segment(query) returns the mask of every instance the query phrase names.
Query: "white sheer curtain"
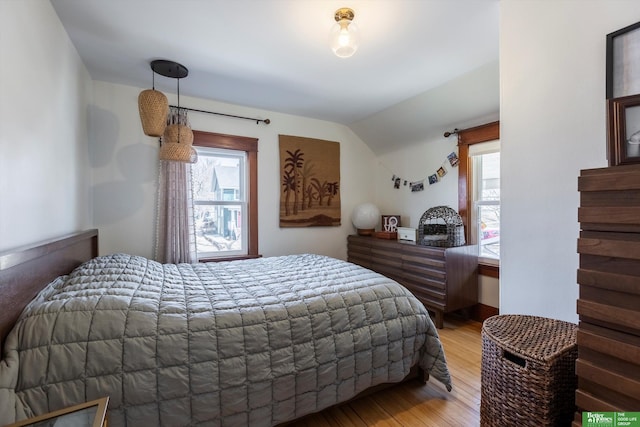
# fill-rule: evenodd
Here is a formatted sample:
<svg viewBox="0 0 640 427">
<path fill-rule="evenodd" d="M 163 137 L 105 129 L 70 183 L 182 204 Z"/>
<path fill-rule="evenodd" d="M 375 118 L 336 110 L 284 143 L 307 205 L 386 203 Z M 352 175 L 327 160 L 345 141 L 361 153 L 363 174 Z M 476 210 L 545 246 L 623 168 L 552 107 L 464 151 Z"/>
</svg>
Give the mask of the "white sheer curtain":
<svg viewBox="0 0 640 427">
<path fill-rule="evenodd" d="M 155 259 L 160 262 L 167 263 L 192 263 L 198 261 L 195 249 L 195 236 L 193 222 L 193 208 L 191 192 L 190 164 L 179 162 L 161 160 L 159 183 Z"/>
<path fill-rule="evenodd" d="M 158 262 L 167 263 L 192 263 L 197 262 L 195 235 L 193 216 L 193 199 L 191 183 L 191 164 L 175 161 L 160 160 L 158 188 L 158 198 L 156 228 L 155 258 Z"/>
</svg>

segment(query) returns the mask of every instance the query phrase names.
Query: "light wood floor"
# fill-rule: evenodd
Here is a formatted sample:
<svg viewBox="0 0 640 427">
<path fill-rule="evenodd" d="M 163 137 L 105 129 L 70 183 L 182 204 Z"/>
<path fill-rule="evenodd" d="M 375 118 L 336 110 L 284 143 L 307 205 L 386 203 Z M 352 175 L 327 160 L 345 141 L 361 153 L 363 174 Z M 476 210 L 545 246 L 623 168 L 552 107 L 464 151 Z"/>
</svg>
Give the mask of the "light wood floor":
<svg viewBox="0 0 640 427">
<path fill-rule="evenodd" d="M 337 407 L 306 417 L 302 420 L 291 425 L 298 427 L 388 427 L 402 426 L 406 427 L 421 426 L 437 427 L 444 426 L 457 426 L 466 427 L 479 425 L 481 374 L 481 322 L 445 319 L 444 329 L 438 330 L 444 349 L 452 379 L 454 389 L 450 392 L 433 378 L 424 386 L 416 380 L 390 388 Z"/>
</svg>

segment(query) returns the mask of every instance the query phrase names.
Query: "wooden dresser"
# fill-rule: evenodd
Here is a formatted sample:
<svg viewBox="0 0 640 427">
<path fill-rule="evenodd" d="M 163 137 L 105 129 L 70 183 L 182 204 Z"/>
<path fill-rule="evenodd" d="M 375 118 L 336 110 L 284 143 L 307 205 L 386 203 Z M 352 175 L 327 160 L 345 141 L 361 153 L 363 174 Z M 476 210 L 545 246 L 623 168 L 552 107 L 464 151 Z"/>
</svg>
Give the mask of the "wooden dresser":
<svg viewBox="0 0 640 427">
<path fill-rule="evenodd" d="M 581 425 L 581 411 L 638 411 L 640 407 L 640 164 L 583 170 L 578 180 L 578 188 L 580 192 L 580 207 L 578 213 L 581 230 L 578 242 L 578 251 L 580 260 L 578 273 L 579 295 L 577 310 L 580 319 L 577 338 L 578 348 L 576 405 L 578 409 L 573 426 Z"/>
<path fill-rule="evenodd" d="M 364 236 L 350 235 L 348 239 L 348 261 L 373 270 L 399 282 L 406 287 L 431 311 L 435 314 L 435 323 L 438 328 L 443 328 L 443 314 L 476 305 L 478 299 L 477 254 L 477 246 L 465 246 L 449 248 L 430 247 Z"/>
</svg>

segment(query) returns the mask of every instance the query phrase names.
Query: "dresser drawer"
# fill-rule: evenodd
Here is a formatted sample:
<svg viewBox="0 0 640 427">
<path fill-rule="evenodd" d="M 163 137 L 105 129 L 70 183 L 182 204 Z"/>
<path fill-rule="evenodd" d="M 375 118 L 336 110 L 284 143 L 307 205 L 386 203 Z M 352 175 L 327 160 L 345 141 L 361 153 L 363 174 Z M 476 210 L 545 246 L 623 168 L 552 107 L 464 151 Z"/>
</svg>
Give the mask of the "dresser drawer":
<svg viewBox="0 0 640 427">
<path fill-rule="evenodd" d="M 417 278 L 423 278 L 426 280 L 435 280 L 439 281 L 443 283 L 446 282 L 446 272 L 444 268 L 440 269 L 434 268 L 429 268 L 429 266 L 423 266 L 415 264 L 403 264 L 403 269 L 405 274 L 409 274 Z"/>
<path fill-rule="evenodd" d="M 428 268 L 444 272 L 446 271 L 446 263 L 444 258 L 426 258 L 422 256 L 408 254 L 404 254 L 402 257 L 405 268 L 413 268 L 411 267 L 420 268 Z"/>
<path fill-rule="evenodd" d="M 576 371 L 578 382 L 575 401 L 578 411 L 611 411 L 615 412 L 636 411 L 640 406 L 640 165 L 623 165 L 614 167 L 583 170 L 578 180 L 578 188 L 580 192 L 580 206 L 577 213 L 581 230 L 578 242 L 579 266 L 577 278 L 580 288 L 577 310 L 580 320 L 577 336 L 578 352 Z"/>
<path fill-rule="evenodd" d="M 432 247 L 371 237 L 353 235 L 348 237 L 348 260 L 368 268 L 397 281 L 409 289 L 430 311 L 435 312 L 435 323 L 440 329 L 443 325 L 443 314 L 472 306 L 477 303 L 478 284 L 477 279 L 477 246 L 469 246 L 450 248 Z"/>
<path fill-rule="evenodd" d="M 446 306 L 445 301 L 445 297 L 444 292 L 440 294 L 419 288 L 415 288 L 408 286 L 407 287 L 423 304 L 426 308 L 430 309 L 434 309 L 444 311 Z"/>
</svg>

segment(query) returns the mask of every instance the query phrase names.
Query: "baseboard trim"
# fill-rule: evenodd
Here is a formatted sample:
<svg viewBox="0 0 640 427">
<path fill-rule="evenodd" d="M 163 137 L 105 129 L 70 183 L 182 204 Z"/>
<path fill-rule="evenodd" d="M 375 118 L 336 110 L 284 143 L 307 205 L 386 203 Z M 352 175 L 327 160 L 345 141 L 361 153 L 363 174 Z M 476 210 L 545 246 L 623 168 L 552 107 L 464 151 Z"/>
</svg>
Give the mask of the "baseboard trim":
<svg viewBox="0 0 640 427">
<path fill-rule="evenodd" d="M 479 303 L 472 307 L 471 308 L 470 313 L 470 317 L 474 320 L 479 322 L 483 322 L 488 318 L 495 315 L 499 315 L 499 309 L 495 307 L 490 306 L 480 303 Z"/>
</svg>

